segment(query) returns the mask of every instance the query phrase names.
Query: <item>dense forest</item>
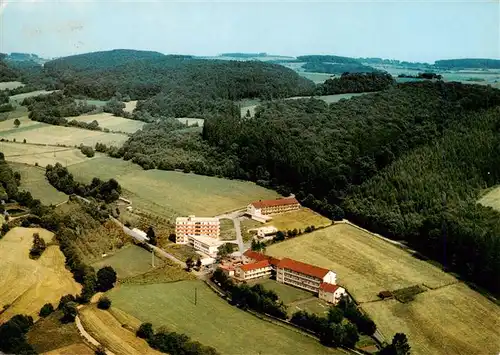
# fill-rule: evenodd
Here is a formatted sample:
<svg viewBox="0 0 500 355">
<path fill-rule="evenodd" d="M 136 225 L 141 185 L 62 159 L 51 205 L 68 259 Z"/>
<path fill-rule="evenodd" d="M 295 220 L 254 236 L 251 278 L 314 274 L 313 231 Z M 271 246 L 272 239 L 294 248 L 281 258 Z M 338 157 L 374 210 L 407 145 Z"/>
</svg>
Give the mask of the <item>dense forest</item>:
<svg viewBox="0 0 500 355">
<path fill-rule="evenodd" d="M 439 68 L 450 69 L 473 69 L 471 68 L 480 69 L 500 69 L 500 60 L 496 59 L 490 59 L 469 58 L 465 59 L 457 59 L 439 60 L 435 61 L 435 66 Z"/>
<path fill-rule="evenodd" d="M 498 277 L 500 270 L 500 241 L 494 233 L 500 222 L 500 214 L 474 204 L 480 189 L 498 183 L 500 177 L 496 171 L 498 142 L 494 134 L 500 126 L 498 111 L 492 107 L 500 105 L 500 91 L 487 87 L 438 82 L 405 83 L 380 93 L 366 95 L 330 105 L 314 99 L 272 102 L 258 109 L 254 119 L 240 119 L 232 117 L 215 117 L 205 121 L 203 136 L 206 141 L 235 158 L 234 166 L 238 177 L 249 178 L 262 184 L 277 187 L 283 191 L 293 191 L 302 202 L 334 218 L 341 218 L 345 215 L 357 222 L 390 237 L 405 240 L 422 253 L 444 262 L 448 268 L 496 293 L 500 292 Z M 442 234 L 438 233 L 444 220 L 454 232 L 446 233 L 445 261 L 438 255 L 442 248 Z M 471 227 L 477 222 L 483 237 L 476 237 Z M 448 195 L 446 212 L 442 212 L 442 200 L 444 192 Z M 429 179 L 421 178 L 421 168 L 426 173 Z M 443 160 L 436 160 L 442 154 Z"/>
<path fill-rule="evenodd" d="M 303 69 L 308 72 L 314 72 L 334 74 L 351 73 L 365 73 L 378 72 L 378 70 L 367 65 L 362 64 L 358 60 L 353 58 L 329 55 L 307 55 L 297 57 L 297 62 L 306 62 L 302 66 Z"/>
<path fill-rule="evenodd" d="M 3 53 L 0 53 L 0 82 L 5 82 L 14 81 L 18 79 L 19 77 L 19 73 L 15 70 L 6 64 L 5 59 L 7 55 Z"/>
<path fill-rule="evenodd" d="M 327 79 L 324 83 L 317 86 L 316 91 L 317 95 L 327 95 L 349 93 L 371 92 L 385 90 L 396 82 L 390 74 L 383 72 L 378 72 L 376 73 L 344 73 L 338 78 Z"/>
<path fill-rule="evenodd" d="M 44 64 L 48 72 L 63 82 L 68 93 L 75 95 L 83 95 L 99 99 L 110 99 L 117 91 L 134 99 L 145 99 L 160 93 L 176 92 L 180 96 L 194 93 L 213 99 L 225 99 L 234 100 L 257 97 L 266 98 L 298 95 L 312 88 L 313 84 L 291 70 L 278 65 L 259 62 L 248 62 L 205 60 L 197 59 L 186 56 L 169 56 L 149 54 L 147 58 L 137 59 L 133 51 L 113 51 L 109 52 L 94 53 L 58 59 Z M 114 60 L 118 53 L 121 60 Z"/>
</svg>

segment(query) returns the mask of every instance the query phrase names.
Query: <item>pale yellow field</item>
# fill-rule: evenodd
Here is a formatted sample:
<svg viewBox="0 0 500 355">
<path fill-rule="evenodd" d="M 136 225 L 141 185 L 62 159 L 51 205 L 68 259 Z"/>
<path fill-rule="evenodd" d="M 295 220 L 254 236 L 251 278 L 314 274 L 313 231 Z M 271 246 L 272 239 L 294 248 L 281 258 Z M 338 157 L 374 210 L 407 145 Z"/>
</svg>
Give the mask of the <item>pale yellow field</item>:
<svg viewBox="0 0 500 355">
<path fill-rule="evenodd" d="M 30 120 L 28 117 L 21 117 L 19 118 L 18 118 L 21 123 L 19 127 L 17 129 L 14 125 L 14 123 L 15 119 L 11 119 L 4 121 L 0 122 L 0 132 L 4 133 L 8 133 L 18 131 L 23 131 L 28 127 L 32 128 L 45 126 L 45 124 L 40 122 Z"/>
<path fill-rule="evenodd" d="M 124 118 L 115 116 L 110 113 L 99 113 L 101 114 L 90 115 L 86 115 L 75 117 L 70 117 L 66 119 L 70 120 L 74 119 L 76 120 L 89 123 L 95 120 L 99 123 L 99 126 L 103 128 L 107 128 L 112 131 L 118 132 L 129 133 L 133 133 L 141 129 L 145 124 L 145 122 L 134 120 Z"/>
<path fill-rule="evenodd" d="M 57 145 L 57 144 L 74 146 L 82 144 L 90 146 L 94 146 L 98 142 L 119 147 L 128 139 L 128 136 L 124 134 L 114 133 L 107 133 L 99 131 L 95 131 L 70 127 L 57 126 L 51 125 L 44 125 L 33 129 L 10 131 L 6 134 L 2 134 L 2 137 L 11 140 L 15 138 L 18 141 L 22 141 L 26 139 L 28 143 L 36 143 Z"/>
<path fill-rule="evenodd" d="M 18 81 L 12 81 L 10 82 L 1 82 L 0 85 L 0 90 L 11 89 L 13 89 L 24 86 L 24 84 Z"/>
<path fill-rule="evenodd" d="M 412 354 L 447 354 L 462 355 L 497 354 L 500 349 L 500 308 L 462 283 L 458 283 L 435 290 L 427 291 L 416 296 L 414 301 L 404 304 L 394 300 L 366 303 L 361 306 L 370 314 L 385 337 L 391 339 L 396 332 L 404 332 L 408 337 L 412 350 Z"/>
<path fill-rule="evenodd" d="M 48 95 L 58 90 L 51 91 L 41 90 L 37 91 L 10 96 L 10 100 L 19 103 L 21 103 L 25 98 L 30 97 L 42 95 Z"/>
<path fill-rule="evenodd" d="M 134 332 L 123 327 L 121 322 L 116 319 L 110 312 L 98 309 L 94 306 L 86 306 L 79 311 L 79 316 L 86 331 L 100 343 L 116 355 L 141 355 L 145 354 L 158 355 L 162 353 L 150 348 L 146 341 L 136 336 Z"/>
<path fill-rule="evenodd" d="M 265 224 L 267 226 L 273 226 L 282 231 L 291 230 L 295 229 L 304 231 L 305 228 L 312 225 L 316 227 L 324 227 L 330 225 L 332 221 L 311 210 L 303 207 L 299 210 L 275 215 L 271 215 L 273 219 Z"/>
<path fill-rule="evenodd" d="M 183 124 L 188 124 L 188 126 L 190 126 L 196 123 L 201 127 L 202 127 L 204 123 L 204 119 L 197 118 L 193 118 L 181 117 L 176 119 Z"/>
<path fill-rule="evenodd" d="M 124 111 L 127 112 L 132 113 L 136 107 L 137 105 L 137 100 L 133 101 L 130 101 L 125 103 L 125 106 Z"/>
<path fill-rule="evenodd" d="M 70 271 L 65 268 L 65 258 L 58 246 L 49 246 L 38 260 L 30 260 L 29 253 L 33 239 L 33 233 L 38 232 L 47 243 L 53 239 L 53 233 L 41 228 L 25 228 L 17 227 L 8 232 L 0 241 L 0 268 L 2 275 L 0 279 L 0 307 L 11 305 L 0 316 L 0 323 L 4 322 L 17 314 L 24 314 L 31 315 L 36 321 L 40 308 L 46 303 L 57 304 L 61 296 L 68 294 L 80 294 L 81 286 L 75 282 Z"/>
<path fill-rule="evenodd" d="M 457 282 L 456 279 L 428 263 L 413 257 L 406 252 L 391 244 L 347 224 L 336 224 L 336 225 L 277 244 L 271 245 L 267 250 L 268 254 L 280 257 L 289 257 L 294 259 L 330 269 L 336 272 L 339 284 L 344 285 L 359 303 L 378 299 L 377 294 L 384 290 L 393 290 L 418 284 L 424 284 L 429 287 L 434 288 Z"/>
<path fill-rule="evenodd" d="M 58 162 L 66 166 L 79 163 L 88 160 L 97 158 L 101 156 L 98 152 L 93 158 L 89 158 L 82 154 L 80 150 L 76 148 L 57 147 L 28 144 L 8 142 L 0 142 L 0 152 L 4 153 L 6 161 L 33 165 L 37 162 L 40 167 L 45 167 L 49 164 L 53 165 Z"/>
<path fill-rule="evenodd" d="M 41 354 L 43 355 L 94 355 L 95 353 L 96 352 L 83 343 L 78 343 L 67 346 L 54 350 L 47 352 Z"/>
<path fill-rule="evenodd" d="M 478 202 L 481 204 L 485 206 L 492 207 L 492 208 L 500 211 L 500 187 L 495 187 L 497 188 L 493 188 L 481 197 Z"/>
</svg>

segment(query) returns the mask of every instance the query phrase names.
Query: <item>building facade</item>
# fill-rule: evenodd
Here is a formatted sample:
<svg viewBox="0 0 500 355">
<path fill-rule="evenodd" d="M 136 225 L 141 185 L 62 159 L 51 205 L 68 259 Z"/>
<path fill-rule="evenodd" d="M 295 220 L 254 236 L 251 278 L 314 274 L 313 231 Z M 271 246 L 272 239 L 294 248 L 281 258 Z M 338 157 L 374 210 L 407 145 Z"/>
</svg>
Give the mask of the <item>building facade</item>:
<svg viewBox="0 0 500 355">
<path fill-rule="evenodd" d="M 218 218 L 197 217 L 193 216 L 187 217 L 180 217 L 176 218 L 176 226 L 175 230 L 176 238 L 176 243 L 181 244 L 191 244 L 189 237 L 192 236 L 202 236 L 211 238 L 218 239 L 220 232 L 220 223 Z"/>
<path fill-rule="evenodd" d="M 336 305 L 341 298 L 341 297 L 346 296 L 347 296 L 347 294 L 346 290 L 338 285 L 327 283 L 321 283 L 320 285 L 318 297 L 326 301 L 335 305 Z"/>
<path fill-rule="evenodd" d="M 300 204 L 293 196 L 288 198 L 284 198 L 272 200 L 263 200 L 257 201 L 252 203 L 247 206 L 247 213 L 254 216 L 266 216 L 272 214 L 277 214 L 300 209 Z"/>
<path fill-rule="evenodd" d="M 242 281 L 246 281 L 259 278 L 266 277 L 270 277 L 273 269 L 271 263 L 267 260 L 264 260 L 253 263 L 240 265 L 235 268 L 234 277 Z"/>
<path fill-rule="evenodd" d="M 301 288 L 314 293 L 319 293 L 321 283 L 336 284 L 336 274 L 330 270 L 293 260 L 288 258 L 284 258 L 277 264 L 276 273 L 276 281 L 282 283 Z"/>
</svg>

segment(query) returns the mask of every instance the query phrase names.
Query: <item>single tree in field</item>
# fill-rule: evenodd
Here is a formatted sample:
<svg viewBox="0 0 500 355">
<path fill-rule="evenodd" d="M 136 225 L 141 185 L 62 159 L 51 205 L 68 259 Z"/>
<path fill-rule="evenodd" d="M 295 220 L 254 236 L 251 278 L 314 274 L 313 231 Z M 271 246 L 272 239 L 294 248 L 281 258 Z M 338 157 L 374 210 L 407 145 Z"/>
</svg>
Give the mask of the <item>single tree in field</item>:
<svg viewBox="0 0 500 355">
<path fill-rule="evenodd" d="M 14 124 L 17 129 L 19 127 L 21 123 L 20 120 L 16 118 L 14 121 Z"/>
<path fill-rule="evenodd" d="M 34 259 L 38 259 L 46 248 L 46 244 L 44 240 L 45 239 L 42 239 L 38 233 L 34 233 L 33 236 L 33 245 L 30 251 L 30 258 Z"/>
<path fill-rule="evenodd" d="M 149 243 L 153 245 L 157 245 L 157 241 L 155 233 L 152 227 L 153 226 L 150 226 L 147 231 L 147 236 L 149 239 Z"/>
<path fill-rule="evenodd" d="M 407 336 L 403 333 L 396 333 L 393 338 L 392 343 L 397 355 L 409 355 L 411 351 L 411 348 L 408 342 Z"/>
<path fill-rule="evenodd" d="M 170 233 L 169 238 L 168 236 L 169 241 L 173 242 L 174 244 L 176 241 L 176 235 L 174 233 Z"/>
<path fill-rule="evenodd" d="M 186 260 L 186 267 L 187 271 L 190 271 L 194 264 L 194 262 L 192 258 L 193 257 L 188 257 Z"/>
<path fill-rule="evenodd" d="M 114 284 L 117 280 L 117 278 L 115 270 L 110 266 L 106 266 L 98 270 L 97 275 L 97 286 L 98 290 L 104 292 L 112 288 L 113 288 Z"/>
<path fill-rule="evenodd" d="M 101 296 L 98 301 L 97 307 L 100 309 L 106 310 L 110 308 L 111 306 L 111 300 L 107 297 L 105 296 Z"/>
<path fill-rule="evenodd" d="M 54 308 L 52 304 L 51 303 L 47 303 L 40 309 L 39 314 L 42 317 L 46 317 L 51 314 L 54 310 Z"/>
<path fill-rule="evenodd" d="M 198 258 L 196 264 L 197 269 L 199 270 L 201 268 L 202 264 L 201 260 L 202 259 Z"/>
<path fill-rule="evenodd" d="M 75 319 L 78 313 L 77 308 L 77 303 L 70 301 L 72 302 L 69 302 L 65 303 L 62 309 L 63 313 L 63 316 L 62 321 L 68 323 L 73 322 Z"/>
</svg>

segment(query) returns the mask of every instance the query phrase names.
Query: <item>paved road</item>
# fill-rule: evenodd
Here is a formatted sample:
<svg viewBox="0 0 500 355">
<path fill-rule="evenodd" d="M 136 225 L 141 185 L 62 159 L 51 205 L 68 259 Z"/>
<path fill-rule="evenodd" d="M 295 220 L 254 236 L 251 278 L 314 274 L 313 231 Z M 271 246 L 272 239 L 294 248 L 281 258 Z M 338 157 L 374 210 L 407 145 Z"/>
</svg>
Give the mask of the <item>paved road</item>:
<svg viewBox="0 0 500 355">
<path fill-rule="evenodd" d="M 125 226 L 118 220 L 110 215 L 111 216 L 109 216 L 111 220 L 122 228 L 126 234 L 132 237 L 138 241 L 147 245 L 152 249 L 156 251 L 159 254 L 165 257 L 178 264 L 184 268 L 186 268 L 186 263 L 178 259 L 174 256 L 173 255 L 168 253 L 164 250 L 146 242 L 143 238 L 138 235 L 134 233 L 128 233 L 126 232 L 131 230 Z"/>
<path fill-rule="evenodd" d="M 236 239 L 240 253 L 242 253 L 246 250 L 243 240 L 241 232 L 241 227 L 239 218 L 243 213 L 244 210 L 238 210 L 230 213 L 224 214 L 217 216 L 216 217 L 220 219 L 231 219 L 233 222 L 235 228 L 236 234 Z"/>
</svg>

